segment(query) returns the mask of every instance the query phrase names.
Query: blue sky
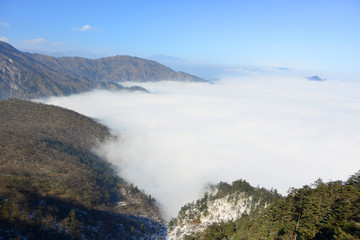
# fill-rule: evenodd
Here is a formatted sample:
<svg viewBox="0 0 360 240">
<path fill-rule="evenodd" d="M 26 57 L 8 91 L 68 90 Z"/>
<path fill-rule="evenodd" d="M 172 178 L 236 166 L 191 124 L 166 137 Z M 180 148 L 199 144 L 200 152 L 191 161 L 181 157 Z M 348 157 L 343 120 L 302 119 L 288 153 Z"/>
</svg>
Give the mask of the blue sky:
<svg viewBox="0 0 360 240">
<path fill-rule="evenodd" d="M 267 1 L 254 0 L 234 1 L 186 1 L 86 1 L 0 0 L 0 39 L 5 40 L 17 48 L 50 52 L 60 52 L 77 51 L 81 54 L 91 53 L 95 56 L 130 55 L 147 58 L 156 55 L 172 56 L 195 63 L 233 65 L 255 65 L 326 70 L 355 73 L 360 73 L 360 0 Z"/>
</svg>

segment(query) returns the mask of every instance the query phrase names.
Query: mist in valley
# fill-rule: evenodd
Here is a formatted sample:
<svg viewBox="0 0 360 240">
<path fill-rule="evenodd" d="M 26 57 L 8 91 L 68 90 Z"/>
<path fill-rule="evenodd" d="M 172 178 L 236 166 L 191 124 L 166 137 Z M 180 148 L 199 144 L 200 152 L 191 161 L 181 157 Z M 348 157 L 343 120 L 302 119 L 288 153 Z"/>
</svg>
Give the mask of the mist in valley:
<svg viewBox="0 0 360 240">
<path fill-rule="evenodd" d="M 175 217 L 181 206 L 201 196 L 207 184 L 244 179 L 254 186 L 276 189 L 284 195 L 290 187 L 299 187 L 311 183 L 320 177 L 324 180 L 344 180 L 350 175 L 360 169 L 360 96 L 360 83 L 355 81 L 341 81 L 345 79 L 330 79 L 320 82 L 310 81 L 303 77 L 293 77 L 270 74 L 254 74 L 256 75 L 221 79 L 214 83 L 164 82 L 136 83 L 152 93 L 98 91 L 64 97 L 52 97 L 40 101 L 65 107 L 94 118 L 108 126 L 118 138 L 107 142 L 95 149 L 118 167 L 120 176 L 144 190 L 160 203 L 166 218 Z M 124 84 L 130 86 L 136 84 L 131 82 Z"/>
</svg>

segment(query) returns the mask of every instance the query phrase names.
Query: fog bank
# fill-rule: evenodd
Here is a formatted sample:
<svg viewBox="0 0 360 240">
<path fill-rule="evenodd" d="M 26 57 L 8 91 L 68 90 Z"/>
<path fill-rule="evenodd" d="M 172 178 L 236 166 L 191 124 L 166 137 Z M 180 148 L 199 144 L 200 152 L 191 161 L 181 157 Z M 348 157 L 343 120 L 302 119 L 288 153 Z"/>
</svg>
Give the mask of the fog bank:
<svg viewBox="0 0 360 240">
<path fill-rule="evenodd" d="M 285 194 L 289 187 L 298 187 L 311 183 L 319 177 L 328 180 L 345 179 L 360 169 L 360 83 L 331 80 L 320 82 L 311 82 L 304 78 L 274 77 L 258 77 L 219 80 L 216 84 L 202 83 L 161 82 L 139 84 L 152 92 L 152 94 L 137 92 L 120 92 L 98 91 L 66 97 L 54 97 L 41 101 L 65 107 L 97 119 L 111 128 L 120 139 L 116 142 L 109 142 L 100 148 L 109 161 L 119 166 L 121 176 L 153 196 L 161 203 L 167 216 L 175 216 L 182 205 L 199 197 L 203 188 L 208 182 L 231 181 L 242 178 L 254 185 L 276 189 Z"/>
</svg>

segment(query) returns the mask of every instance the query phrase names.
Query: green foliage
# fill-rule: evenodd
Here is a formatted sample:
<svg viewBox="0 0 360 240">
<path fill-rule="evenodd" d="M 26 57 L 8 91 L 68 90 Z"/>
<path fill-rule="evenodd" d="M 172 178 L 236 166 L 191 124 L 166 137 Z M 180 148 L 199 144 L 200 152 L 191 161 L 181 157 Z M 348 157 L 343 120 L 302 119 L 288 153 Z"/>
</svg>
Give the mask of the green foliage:
<svg viewBox="0 0 360 240">
<path fill-rule="evenodd" d="M 345 182 L 339 181 L 334 181 L 325 183 L 320 179 L 310 186 L 305 186 L 299 189 L 291 189 L 287 197 L 283 198 L 275 198 L 267 208 L 263 209 L 257 209 L 248 215 L 244 215 L 235 222 L 221 223 L 211 225 L 202 233 L 197 235 L 195 239 L 270 239 L 339 239 L 360 239 L 360 190 L 359 171 Z M 223 190 L 229 191 L 230 186 L 222 183 L 221 186 Z"/>
<path fill-rule="evenodd" d="M 270 190 L 270 191 L 264 188 L 260 188 L 258 187 L 256 188 L 251 186 L 247 181 L 243 180 L 240 179 L 229 184 L 225 182 L 221 182 L 213 187 L 217 189 L 217 193 L 213 196 L 211 196 L 211 199 L 221 198 L 225 196 L 230 196 L 230 199 L 233 198 L 238 201 L 240 194 L 242 194 L 245 196 L 250 196 L 254 199 L 252 201 L 253 205 L 259 202 L 260 200 L 260 205 L 262 205 L 273 200 L 275 198 L 279 198 L 280 196 L 277 192 L 276 190 Z"/>
</svg>

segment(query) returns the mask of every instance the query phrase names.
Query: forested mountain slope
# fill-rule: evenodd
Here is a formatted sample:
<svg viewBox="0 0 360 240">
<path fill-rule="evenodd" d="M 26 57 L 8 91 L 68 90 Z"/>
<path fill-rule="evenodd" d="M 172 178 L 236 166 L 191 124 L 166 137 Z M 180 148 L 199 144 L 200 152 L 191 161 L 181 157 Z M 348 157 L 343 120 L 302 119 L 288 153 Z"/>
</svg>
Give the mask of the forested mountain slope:
<svg viewBox="0 0 360 240">
<path fill-rule="evenodd" d="M 281 197 L 276 191 L 269 191 L 263 188 L 254 188 L 244 180 L 238 180 L 230 184 L 223 182 L 216 185 L 209 185 L 202 198 L 194 202 L 188 204 L 182 207 L 177 217 L 171 220 L 169 224 L 168 235 L 168 240 L 183 239 L 191 239 L 196 237 L 194 236 L 202 236 L 203 232 L 207 230 L 208 227 L 221 222 L 231 222 L 236 220 L 247 214 L 251 214 L 258 209 L 262 209 L 275 200 Z M 231 231 L 235 228 L 230 227 Z"/>
<path fill-rule="evenodd" d="M 185 239 L 190 240 L 207 239 L 232 239 L 237 240 L 254 239 L 292 239 L 296 240 L 315 239 L 360 239 L 360 170 L 345 182 L 339 181 L 333 181 L 325 183 L 320 179 L 310 186 L 305 186 L 298 189 L 293 188 L 286 197 L 279 197 L 275 192 L 271 191 L 264 195 L 265 196 L 272 192 L 272 196 L 259 198 L 259 189 L 250 192 L 245 190 L 245 195 L 249 193 L 253 202 L 255 203 L 263 201 L 267 198 L 266 204 L 257 204 L 257 207 L 249 208 L 249 211 L 245 211 L 236 217 L 225 219 L 218 219 L 209 223 L 199 231 L 186 232 L 182 234 L 183 229 L 178 226 L 184 226 L 184 218 L 188 228 L 194 227 L 194 223 L 200 224 L 202 218 L 184 217 L 184 213 L 191 212 L 195 205 L 203 202 L 205 198 L 189 205 L 184 206 L 177 218 L 173 220 L 169 228 L 169 236 L 176 236 L 170 239 Z M 231 204 L 234 208 L 229 213 L 239 210 L 239 206 L 233 203 L 231 191 L 230 194 L 226 194 L 222 205 L 227 205 Z M 205 210 L 197 211 L 191 216 L 202 216 Z M 217 212 L 212 215 L 222 215 L 221 206 L 219 206 Z M 209 208 L 209 200 L 207 200 L 205 209 Z M 234 188 L 235 181 L 229 189 Z M 255 199 L 264 199 L 259 201 Z"/>
<path fill-rule="evenodd" d="M 108 129 L 89 118 L 72 111 L 58 107 L 19 100 L 2 100 L 0 105 L 0 236 L 5 239 L 23 236 L 29 239 L 73 239 L 83 236 L 87 239 L 136 239 L 145 237 L 157 239 L 165 234 L 165 229 L 154 199 L 140 191 L 116 175 L 113 167 L 107 162 L 92 151 L 97 142 L 111 137 Z"/>
</svg>

